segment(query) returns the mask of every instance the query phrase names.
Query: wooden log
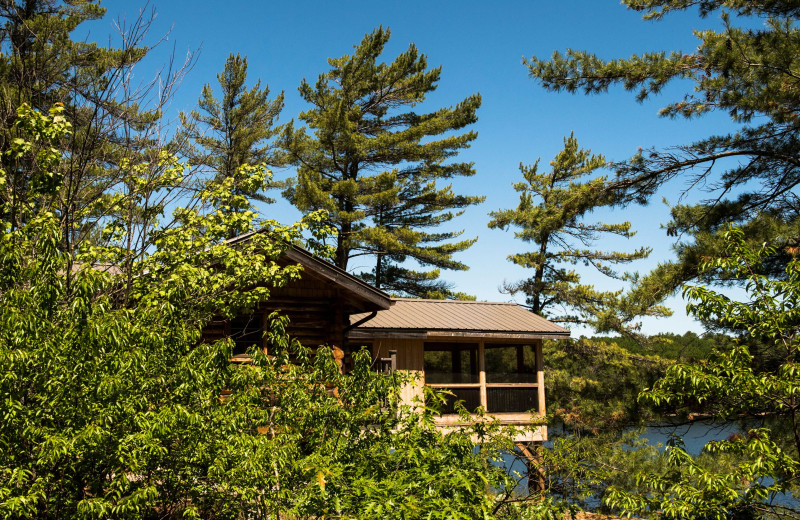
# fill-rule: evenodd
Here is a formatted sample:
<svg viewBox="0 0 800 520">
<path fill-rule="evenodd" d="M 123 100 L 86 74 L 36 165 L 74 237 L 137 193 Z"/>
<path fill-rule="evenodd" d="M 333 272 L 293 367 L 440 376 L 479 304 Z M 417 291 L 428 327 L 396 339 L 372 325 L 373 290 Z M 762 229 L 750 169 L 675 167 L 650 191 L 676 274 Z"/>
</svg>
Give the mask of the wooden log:
<svg viewBox="0 0 800 520">
<path fill-rule="evenodd" d="M 524 458 L 525 457 L 528 470 L 528 489 L 530 493 L 537 493 L 545 490 L 546 482 L 546 474 L 543 467 L 543 458 L 541 454 L 543 447 L 541 443 L 516 442 L 515 445 L 520 451 Z"/>
</svg>

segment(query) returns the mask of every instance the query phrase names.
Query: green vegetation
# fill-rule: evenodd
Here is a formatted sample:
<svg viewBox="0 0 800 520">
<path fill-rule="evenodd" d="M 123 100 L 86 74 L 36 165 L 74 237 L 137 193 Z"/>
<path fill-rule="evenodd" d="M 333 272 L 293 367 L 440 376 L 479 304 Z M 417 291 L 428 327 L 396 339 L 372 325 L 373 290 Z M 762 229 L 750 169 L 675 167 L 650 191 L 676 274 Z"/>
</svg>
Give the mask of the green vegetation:
<svg viewBox="0 0 800 520">
<path fill-rule="evenodd" d="M 729 440 L 709 444 L 700 458 L 688 456 L 680 439 L 675 439 L 656 465 L 641 462 L 635 478 L 625 482 L 604 470 L 611 466 L 622 472 L 636 466 L 610 463 L 618 448 L 606 449 L 602 440 L 581 446 L 582 438 L 567 438 L 560 462 L 556 479 L 579 475 L 579 486 L 619 513 L 670 518 L 751 518 L 779 515 L 798 516 L 800 510 L 773 499 L 782 493 L 795 490 L 800 456 L 796 415 L 796 327 L 798 216 L 795 202 L 799 170 L 796 81 L 798 38 L 796 2 L 745 0 L 623 0 L 629 8 L 644 12 L 646 19 L 659 20 L 670 13 L 697 7 L 703 17 L 718 12 L 724 28 L 695 32 L 700 44 L 695 52 L 651 53 L 607 61 L 587 51 L 556 52 L 550 60 L 533 57 L 525 62 L 532 77 L 548 90 L 596 94 L 619 84 L 641 101 L 657 95 L 669 84 L 690 85 L 688 93 L 661 109 L 663 117 L 691 119 L 713 111 L 725 112 L 739 129 L 666 150 L 641 150 L 628 160 L 610 165 L 617 173 L 605 188 L 618 205 L 649 203 L 659 189 L 674 179 L 684 179 L 687 186 L 705 185 L 711 190 L 707 201 L 674 206 L 667 234 L 682 237 L 675 245 L 677 260 L 662 263 L 648 275 L 636 279 L 627 298 L 639 305 L 655 304 L 693 280 L 708 284 L 738 285 L 747 289 L 748 301 L 738 303 L 703 286 L 684 289 L 694 301 L 689 310 L 711 328 L 727 331 L 732 335 L 705 336 L 689 343 L 671 338 L 639 347 L 630 339 L 618 340 L 635 356 L 658 352 L 682 361 L 666 369 L 639 398 L 635 414 L 664 407 L 682 416 L 700 411 L 722 423 L 751 418 L 765 426 Z M 617 396 L 626 394 L 625 377 L 619 382 L 591 377 L 586 384 L 568 370 L 550 391 L 568 419 L 590 417 L 588 424 L 601 423 L 596 416 L 613 417 Z M 556 396 L 568 381 L 588 396 L 576 404 L 576 414 Z M 592 352 L 572 373 L 598 373 Z M 623 354 L 600 365 L 609 372 L 629 357 Z M 633 387 L 647 380 L 639 363 L 634 372 Z M 602 350 L 615 349 L 616 340 L 605 340 Z"/>
<path fill-rule="evenodd" d="M 637 398 L 640 392 L 651 385 L 664 374 L 670 363 L 668 359 L 653 355 L 634 354 L 614 343 L 607 343 L 591 339 L 548 341 L 544 353 L 547 376 L 547 399 L 548 413 L 554 415 L 556 431 L 562 429 L 577 435 L 598 434 L 602 432 L 619 432 L 627 428 L 642 426 L 657 418 L 657 411 L 638 402 Z"/>
<path fill-rule="evenodd" d="M 51 200 L 53 210 L 59 217 L 61 249 L 73 255 L 85 241 L 102 241 L 99 222 L 110 218 L 125 220 L 130 230 L 127 246 L 130 258 L 152 245 L 151 230 L 165 205 L 171 201 L 170 194 L 177 195 L 176 186 L 163 184 L 165 163 L 161 156 L 167 144 L 161 140 L 161 114 L 183 72 L 179 67 L 171 68 L 148 84 L 131 85 L 131 70 L 149 53 L 144 41 L 151 19 L 141 18 L 131 25 L 119 48 L 107 48 L 94 43 L 74 40 L 69 36 L 81 23 L 101 18 L 105 12 L 96 1 L 82 0 L 63 2 L 52 0 L 32 0 L 24 2 L 4 2 L 0 8 L 0 121 L 0 165 L 8 177 L 0 193 L 1 219 L 16 228 L 24 225 L 38 201 L 32 177 L 41 169 L 31 155 L 14 153 L 12 149 L 18 139 L 27 140 L 26 129 L 15 123 L 18 109 L 25 104 L 45 115 L 51 107 L 61 104 L 64 116 L 72 123 L 71 133 L 61 134 L 55 146 L 65 159 L 52 167 L 52 177 L 59 180 L 59 191 Z M 115 195 L 124 192 L 138 192 L 141 196 L 128 198 L 126 208 L 115 203 Z M 97 199 L 106 199 L 107 205 L 99 204 Z"/>
<path fill-rule="evenodd" d="M 490 518 L 501 505 L 490 490 L 509 488 L 509 475 L 491 462 L 510 444 L 492 427 L 446 436 L 433 425 L 434 407 L 419 415 L 396 405 L 402 378 L 375 374 L 368 351 L 356 354 L 354 371 L 342 376 L 330 349 L 321 347 L 312 352 L 286 336 L 282 319 L 275 315 L 270 332 L 272 356 L 252 347 L 252 365 L 231 364 L 233 341 L 200 342 L 202 327 L 215 316 L 235 316 L 269 297 L 270 289 L 299 277 L 299 266 L 279 267 L 277 259 L 304 227 L 317 228 L 322 217 L 315 213 L 293 227 L 257 221 L 244 194 L 231 195 L 234 179 L 224 179 L 197 192 L 198 200 L 174 212 L 179 225 L 158 230 L 154 249 L 130 264 L 131 277 L 101 268 L 125 255 L 124 230 L 118 221 L 104 231 L 119 237 L 103 247 L 84 243 L 74 259 L 61 249 L 60 223 L 53 209 L 63 178 L 52 173 L 62 158 L 53 144 L 72 130 L 59 106 L 47 116 L 22 106 L 14 129 L 31 137 L 16 140 L 8 153 L 37 162 L 27 199 L 37 203 L 20 207 L 25 223 L 13 229 L 7 221 L 0 228 L 0 458 L 0 514 L 5 518 L 308 518 Z M 259 189 L 270 177 L 256 168 L 243 180 L 242 193 Z M 245 232 L 257 227 L 264 230 L 247 243 L 231 246 L 225 240 L 231 231 Z M 162 169 L 167 184 L 185 167 L 174 161 Z M 240 211 L 223 211 L 222 205 L 234 204 Z M 475 450 L 473 436 L 481 441 L 481 450 Z M 0 187 L 10 178 L 2 172 Z"/>
<path fill-rule="evenodd" d="M 304 81 L 299 89 L 301 97 L 313 107 L 299 115 L 313 135 L 289 125 L 283 138 L 291 161 L 298 166 L 297 175 L 286 193 L 290 201 L 302 211 L 325 209 L 330 214 L 330 224 L 337 232 L 335 264 L 345 270 L 351 257 L 367 255 L 375 257 L 375 268 L 360 275 L 375 286 L 399 294 L 420 297 L 455 297 L 447 283 L 439 279 L 440 269 L 465 270 L 467 266 L 453 258 L 454 254 L 468 249 L 477 239 L 454 241 L 462 232 L 428 231 L 448 222 L 460 214 L 458 210 L 482 201 L 483 197 L 456 195 L 451 185 L 441 186 L 440 181 L 475 174 L 472 164 L 449 161 L 477 137 L 475 132 L 453 133 L 477 121 L 476 112 L 482 100 L 479 95 L 471 96 L 456 105 L 426 114 L 418 114 L 410 110 L 435 89 L 441 73 L 441 66 L 428 70 L 427 60 L 413 44 L 390 64 L 377 62 L 391 34 L 388 29 L 379 28 L 364 37 L 351 55 L 329 60 L 331 71 L 321 75 L 313 86 Z M 432 270 L 418 271 L 406 267 L 405 260 L 412 260 Z"/>
<path fill-rule="evenodd" d="M 692 119 L 714 111 L 727 114 L 740 129 L 729 134 L 715 135 L 667 150 L 642 150 L 628 160 L 613 165 L 617 175 L 610 188 L 621 201 L 645 204 L 651 201 L 657 190 L 673 179 L 684 179 L 687 186 L 705 185 L 710 190 L 704 203 L 675 205 L 672 210 L 672 221 L 666 225 L 670 235 L 684 238 L 675 244 L 676 260 L 661 263 L 653 272 L 639 280 L 632 297 L 641 304 L 656 302 L 680 289 L 685 282 L 698 279 L 714 283 L 724 272 L 698 269 L 706 257 L 723 254 L 721 234 L 731 222 L 742 228 L 753 246 L 770 240 L 776 243 L 775 257 L 762 266 L 775 276 L 781 276 L 789 259 L 784 247 L 797 247 L 799 232 L 795 189 L 800 181 L 800 150 L 797 139 L 799 102 L 796 76 L 800 32 L 793 22 L 798 14 L 797 3 L 791 0 L 622 0 L 631 9 L 644 12 L 644 18 L 657 21 L 675 11 L 684 11 L 697 6 L 702 16 L 718 13 L 725 27 L 719 31 L 697 31 L 698 47 L 694 52 L 656 52 L 607 61 L 587 51 L 568 50 L 565 54 L 557 52 L 548 61 L 535 56 L 526 61 L 531 76 L 548 90 L 597 94 L 619 84 L 641 101 L 656 96 L 672 83 L 688 87 L 685 95 L 664 107 L 660 112 L 663 117 Z M 763 23 L 755 25 L 750 17 L 756 17 Z"/>
<path fill-rule="evenodd" d="M 786 492 L 798 492 L 795 481 L 798 460 L 791 402 L 794 382 L 786 375 L 795 353 L 790 345 L 794 337 L 791 312 L 781 326 L 763 318 L 777 314 L 775 305 L 791 304 L 798 286 L 797 281 L 774 283 L 763 277 L 760 282 L 771 287 L 758 298 L 762 310 L 727 313 L 746 317 L 754 332 L 750 338 L 735 338 L 720 334 L 662 335 L 644 347 L 631 338 L 595 338 L 546 343 L 545 351 L 548 379 L 549 432 L 554 448 L 545 451 L 542 466 L 548 475 L 545 495 L 556 505 L 650 517 L 656 510 L 670 518 L 762 516 L 776 513 L 794 515 L 798 512 L 786 506 Z M 665 452 L 639 438 L 643 427 L 655 424 L 690 423 L 692 415 L 723 424 L 738 423 L 746 434 L 709 444 L 698 456 L 689 456 L 677 436 Z M 717 294 L 697 305 L 715 313 L 725 306 L 747 309 L 747 305 L 728 301 Z M 766 293 L 778 298 L 770 305 Z"/>
<path fill-rule="evenodd" d="M 252 365 L 231 365 L 232 340 L 200 343 L 202 327 L 214 317 L 238 315 L 270 297 L 270 290 L 300 276 L 298 268 L 276 263 L 285 245 L 301 239 L 303 228 L 322 241 L 327 230 L 323 213 L 311 213 L 295 226 L 257 220 L 249 198 L 265 189 L 271 176 L 262 166 L 245 163 L 262 159 L 254 153 L 198 188 L 186 166 L 168 152 L 174 144 L 153 139 L 160 105 L 149 109 L 132 98 L 110 98 L 114 79 L 144 55 L 144 50 L 101 51 L 69 40 L 69 33 L 82 21 L 103 15 L 96 3 L 40 0 L 0 7 L 7 22 L 2 33 L 4 67 L 0 69 L 4 105 L 17 107 L 6 119 L 0 156 L 0 414 L 0 515 L 4 518 L 318 518 L 325 516 L 391 518 L 491 518 L 501 504 L 490 490 L 509 488 L 509 475 L 491 462 L 510 444 L 490 426 L 471 433 L 484 441 L 476 452 L 471 434 L 444 435 L 433 426 L 434 406 L 420 416 L 396 405 L 402 378 L 374 374 L 367 353 L 356 354 L 352 373 L 342 376 L 329 348 L 307 349 L 285 335 L 283 319 L 275 315 L 269 332 L 273 357 L 252 349 Z M 260 228 L 251 241 L 231 247 L 225 238 Z M 48 66 L 37 78 L 15 73 L 36 70 L 27 66 Z M 503 509 L 509 514 L 520 508 L 509 502 Z M 141 33 L 125 41 L 138 42 Z"/>
<path fill-rule="evenodd" d="M 530 166 L 519 166 L 525 180 L 513 186 L 520 194 L 520 204 L 514 209 L 490 212 L 489 228 L 519 228 L 516 237 L 535 246 L 534 251 L 518 253 L 508 257 L 513 263 L 535 271 L 529 279 L 504 286 L 511 294 L 523 292 L 531 311 L 558 322 L 591 325 L 598 333 L 611 331 L 631 333 L 634 328 L 629 322 L 642 316 L 662 316 L 670 314 L 667 309 L 658 305 L 640 306 L 621 297 L 624 290 L 600 292 L 581 281 L 578 272 L 561 266 L 580 264 L 592 267 L 606 276 L 623 281 L 630 281 L 631 275 L 615 271 L 613 267 L 647 257 L 652 249 L 643 247 L 630 253 L 591 249 L 606 236 L 613 235 L 629 238 L 634 235 L 630 222 L 612 224 L 584 222 L 584 217 L 596 209 L 620 204 L 618 198 L 608 187 L 605 176 L 592 176 L 595 171 L 606 166 L 605 158 L 580 148 L 576 139 L 572 135 L 564 140 L 564 148 L 550 163 L 551 171 L 539 174 L 537 162 Z M 552 309 L 559 309 L 567 314 L 553 314 Z"/>
<path fill-rule="evenodd" d="M 747 246 L 743 230 L 733 229 L 722 235 L 727 245 L 726 256 L 712 260 L 704 268 L 721 270 L 732 276 L 746 281 L 750 302 L 741 303 L 701 286 L 689 286 L 685 291 L 693 303 L 689 309 L 699 317 L 710 318 L 733 327 L 746 329 L 749 335 L 770 344 L 777 363 L 767 366 L 757 364 L 747 345 L 735 342 L 728 347 L 714 350 L 709 358 L 700 362 L 676 364 L 668 369 L 666 375 L 642 395 L 643 399 L 656 405 L 667 404 L 677 409 L 701 405 L 720 421 L 764 417 L 792 426 L 783 432 L 765 428 L 750 429 L 747 435 L 709 444 L 705 449 L 709 453 L 732 454 L 738 459 L 729 471 L 711 471 L 687 455 L 679 439 L 674 441 L 668 453 L 668 467 L 663 472 L 638 474 L 637 480 L 648 492 L 633 494 L 616 488 L 605 498 L 606 504 L 636 513 L 658 510 L 668 518 L 706 517 L 719 519 L 744 515 L 797 514 L 796 510 L 771 502 L 776 494 L 796 490 L 796 476 L 800 467 L 800 430 L 798 426 L 797 390 L 800 386 L 796 368 L 798 353 L 797 304 L 800 299 L 800 262 L 794 259 L 786 266 L 786 280 L 775 280 L 760 273 L 760 263 L 775 253 L 774 246 L 767 246 L 754 250 Z"/>
<path fill-rule="evenodd" d="M 298 89 L 310 108 L 298 116 L 306 127 L 275 126 L 284 101 L 258 82 L 247 88 L 247 58 L 231 54 L 218 78 L 219 93 L 206 84 L 196 111 L 181 115 L 182 128 L 170 139 L 162 116 L 183 69 L 172 70 L 139 89 L 130 85 L 132 69 L 150 52 L 145 40 L 150 20 L 138 19 L 114 49 L 71 39 L 76 28 L 105 14 L 96 0 L 32 0 L 0 4 L 0 277 L 0 518 L 485 518 L 558 518 L 568 509 L 589 509 L 654 518 L 800 518 L 800 509 L 773 499 L 799 490 L 800 460 L 798 341 L 800 274 L 797 191 L 800 175 L 797 2 L 778 0 L 623 0 L 653 20 L 696 6 L 704 16 L 720 11 L 724 29 L 696 33 L 701 44 L 694 53 L 657 53 L 607 61 L 578 50 L 525 61 L 532 76 L 550 91 L 601 93 L 618 83 L 644 101 L 675 81 L 693 85 L 688 95 L 662 109 L 663 116 L 693 118 L 715 110 L 727 113 L 740 129 L 668 150 L 645 150 L 618 164 L 580 148 L 572 135 L 546 172 L 522 165 L 518 207 L 492 212 L 490 227 L 515 228 L 517 237 L 534 247 L 509 258 L 534 273 L 506 289 L 523 293 L 535 313 L 621 335 L 545 343 L 551 449 L 540 452 L 545 488 L 519 497 L 518 481 L 540 474 L 509 474 L 496 462 L 514 448 L 507 431 L 490 422 L 449 433 L 436 428 L 433 418 L 454 400 L 432 391 L 415 411 L 398 403 L 406 376 L 375 374 L 368 351 L 355 352 L 352 372 L 342 375 L 329 347 L 307 348 L 285 334 L 286 318 L 270 316 L 270 354 L 251 348 L 252 365 L 232 364 L 233 340 L 202 342 L 202 330 L 212 319 L 246 314 L 302 273 L 278 261 L 289 243 L 335 244 L 335 263 L 345 269 L 357 255 L 376 260 L 360 277 L 380 288 L 406 296 L 468 299 L 440 278 L 440 269 L 467 269 L 455 256 L 475 243 L 450 227 L 453 219 L 483 198 L 457 194 L 447 181 L 476 174 L 472 164 L 456 159 L 474 140 L 480 95 L 422 115 L 414 110 L 436 87 L 441 75 L 412 44 L 390 63 L 380 62 L 391 33 L 381 27 L 366 35 L 351 55 L 329 60 L 330 70 Z M 630 238 L 633 226 L 584 221 L 593 210 L 649 202 L 658 189 L 677 177 L 714 186 L 714 200 L 674 206 L 668 232 L 679 237 L 677 257 L 644 276 L 617 272 L 617 266 L 647 256 L 647 247 L 626 254 L 594 247 L 607 234 Z M 706 446 L 702 454 L 692 458 L 677 437 L 663 451 L 640 440 L 636 428 L 666 420 L 687 420 L 697 413 L 721 423 L 739 422 L 749 431 Z M 692 313 L 715 333 L 663 334 L 641 341 L 634 322 L 638 316 L 666 314 L 660 302 L 683 286 Z M 283 193 L 305 216 L 294 225 L 259 219 L 253 202 L 269 202 L 264 190 L 276 187 L 266 166 L 290 164 L 298 169 Z M 533 350 L 488 345 L 484 358 L 488 372 L 504 383 L 532 379 Z M 467 354 L 431 350 L 424 355 L 431 372 L 470 378 L 477 373 Z M 630 291 L 599 291 L 580 280 L 577 263 L 631 285 Z M 745 287 L 747 300 L 740 302 L 690 281 Z M 252 240 L 232 246 L 227 238 L 256 230 Z M 752 15 L 767 21 L 759 28 L 736 27 Z"/>
<path fill-rule="evenodd" d="M 706 333 L 699 335 L 693 332 L 687 332 L 682 335 L 668 333 L 664 333 L 648 336 L 647 342 L 643 343 L 636 338 L 624 336 L 614 337 L 593 336 L 590 340 L 594 343 L 615 344 L 632 354 L 643 355 L 655 355 L 670 361 L 681 361 L 705 359 L 714 348 L 724 348 L 735 341 L 733 336 L 722 333 Z M 755 341 L 749 339 L 748 343 L 755 345 Z"/>
<path fill-rule="evenodd" d="M 237 55 L 229 55 L 222 73 L 217 75 L 222 97 L 216 100 L 211 85 L 205 84 L 198 106 L 200 110 L 181 115 L 184 135 L 190 142 L 183 152 L 192 166 L 198 165 L 210 168 L 211 182 L 220 182 L 229 178 L 234 179 L 234 193 L 239 193 L 243 190 L 236 181 L 242 167 L 250 165 L 263 165 L 268 168 L 281 165 L 281 157 L 271 139 L 282 129 L 273 126 L 283 107 L 284 97 L 282 92 L 273 100 L 269 99 L 269 86 L 262 88 L 259 80 L 250 90 L 245 85 L 247 74 L 247 59 Z M 261 193 L 242 193 L 252 200 L 262 202 L 275 202 Z"/>
</svg>

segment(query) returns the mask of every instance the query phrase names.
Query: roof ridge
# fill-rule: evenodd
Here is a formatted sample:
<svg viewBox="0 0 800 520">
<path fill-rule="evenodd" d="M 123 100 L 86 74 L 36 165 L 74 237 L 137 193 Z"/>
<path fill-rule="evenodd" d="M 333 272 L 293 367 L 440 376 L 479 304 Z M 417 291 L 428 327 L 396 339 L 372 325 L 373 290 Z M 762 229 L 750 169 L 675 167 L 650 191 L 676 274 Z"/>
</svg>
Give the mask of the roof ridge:
<svg viewBox="0 0 800 520">
<path fill-rule="evenodd" d="M 432 303 L 459 304 L 498 305 L 503 305 L 520 306 L 516 303 L 512 302 L 500 302 L 478 301 L 456 300 L 429 299 L 415 298 L 400 298 L 392 297 L 391 300 L 398 302 L 409 302 Z"/>
</svg>

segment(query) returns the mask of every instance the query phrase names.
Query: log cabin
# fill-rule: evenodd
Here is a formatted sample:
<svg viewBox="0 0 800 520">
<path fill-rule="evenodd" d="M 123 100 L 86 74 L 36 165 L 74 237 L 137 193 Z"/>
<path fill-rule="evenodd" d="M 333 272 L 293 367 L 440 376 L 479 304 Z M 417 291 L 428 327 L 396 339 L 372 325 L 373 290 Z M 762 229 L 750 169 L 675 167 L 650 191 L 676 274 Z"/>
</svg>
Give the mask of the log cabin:
<svg viewBox="0 0 800 520">
<path fill-rule="evenodd" d="M 247 362 L 246 349 L 254 343 L 268 349 L 264 333 L 269 315 L 276 311 L 289 318 L 288 333 L 306 346 L 331 345 L 346 371 L 348 354 L 365 347 L 370 348 L 377 367 L 384 370 L 410 371 L 415 382 L 402 390 L 403 403 L 413 406 L 422 400 L 424 385 L 448 391 L 451 395 L 437 423 L 443 428 L 456 428 L 463 424 L 453 405 L 460 400 L 469 411 L 481 407 L 493 418 L 504 424 L 518 427 L 516 442 L 540 442 L 547 439 L 547 428 L 534 418 L 545 416 L 545 395 L 542 350 L 543 339 L 569 337 L 569 331 L 513 303 L 474 302 L 395 298 L 299 247 L 291 247 L 279 262 L 300 264 L 303 269 L 300 280 L 271 290 L 270 299 L 249 314 L 214 322 L 204 330 L 204 339 L 209 340 L 231 337 L 235 341 L 234 362 Z M 247 234 L 231 241 L 247 240 Z"/>
</svg>

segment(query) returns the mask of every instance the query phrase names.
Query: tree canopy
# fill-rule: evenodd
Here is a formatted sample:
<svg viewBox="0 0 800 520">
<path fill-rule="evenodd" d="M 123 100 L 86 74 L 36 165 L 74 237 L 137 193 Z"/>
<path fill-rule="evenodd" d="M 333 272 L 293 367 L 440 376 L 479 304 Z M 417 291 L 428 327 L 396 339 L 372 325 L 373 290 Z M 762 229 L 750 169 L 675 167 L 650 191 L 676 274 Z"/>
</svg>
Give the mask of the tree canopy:
<svg viewBox="0 0 800 520">
<path fill-rule="evenodd" d="M 697 7 L 703 17 L 719 12 L 723 26 L 720 31 L 708 30 L 696 32 L 699 45 L 693 52 L 650 52 L 623 59 L 604 60 L 589 51 L 556 52 L 549 60 L 535 56 L 525 61 L 532 77 L 548 90 L 594 94 L 606 92 L 614 85 L 621 85 L 640 101 L 654 97 L 672 82 L 691 86 L 685 95 L 661 108 L 662 117 L 691 119 L 712 112 L 726 113 L 737 129 L 664 150 L 642 150 L 626 161 L 614 164 L 617 174 L 612 186 L 627 202 L 648 203 L 661 186 L 674 179 L 684 180 L 690 190 L 702 185 L 709 188 L 707 200 L 694 204 L 683 204 L 673 207 L 671 222 L 667 224 L 668 234 L 685 238 L 676 244 L 677 260 L 662 263 L 651 275 L 640 280 L 638 298 L 661 298 L 677 290 L 685 281 L 702 276 L 710 280 L 721 274 L 698 269 L 702 256 L 723 251 L 719 233 L 730 221 L 740 226 L 755 243 L 774 239 L 787 248 L 798 246 L 798 218 L 796 188 L 800 179 L 800 146 L 798 138 L 798 100 L 797 77 L 800 35 L 794 21 L 798 11 L 796 2 L 767 0 L 624 0 L 628 8 L 643 12 L 645 18 L 658 20 L 672 12 Z M 778 247 L 774 260 L 763 265 L 779 276 L 788 259 Z M 763 24 L 753 24 L 753 16 Z"/>
<path fill-rule="evenodd" d="M 524 292 L 533 311 L 551 318 L 629 334 L 634 317 L 663 312 L 657 302 L 690 279 L 740 284 L 749 292 L 742 303 L 702 285 L 685 290 L 695 317 L 750 337 L 719 335 L 688 351 L 694 336 L 662 350 L 629 344 L 633 335 L 545 345 L 551 425 L 565 435 L 540 454 L 547 487 L 532 498 L 517 492 L 524 477 L 498 464 L 514 447 L 507 428 L 455 403 L 465 428 L 441 430 L 434 419 L 453 398 L 426 388 L 424 400 L 403 406 L 398 398 L 411 375 L 376 373 L 368 350 L 354 351 L 351 372 L 343 375 L 330 347 L 302 345 L 287 334 L 287 320 L 275 312 L 266 331 L 270 352 L 251 347 L 247 364 L 232 364 L 235 341 L 203 339 L 208 322 L 246 315 L 304 272 L 281 259 L 286 246 L 308 240 L 335 241 L 337 266 L 357 270 L 357 258 L 370 259 L 360 276 L 380 288 L 405 296 L 464 298 L 441 278 L 441 269 L 467 269 L 458 257 L 476 241 L 452 229 L 458 215 L 483 197 L 462 195 L 449 183 L 476 173 L 459 155 L 474 142 L 480 95 L 432 111 L 424 106 L 442 75 L 413 44 L 391 61 L 381 61 L 391 33 L 381 27 L 366 35 L 350 55 L 329 59 L 330 70 L 298 89 L 310 108 L 298 116 L 305 128 L 275 126 L 284 95 L 270 99 L 267 84 L 247 82 L 248 59 L 231 54 L 218 78 L 219 91 L 206 84 L 196 110 L 182 117 L 183 133 L 165 129 L 164 109 L 181 72 L 173 69 L 139 89 L 131 81 L 133 68 L 147 55 L 147 17 L 126 27 L 118 49 L 72 39 L 77 28 L 104 15 L 98 0 L 7 0 L 0 7 L 0 372 L 0 517 L 7 518 L 549 518 L 561 518 L 566 509 L 601 506 L 621 513 L 676 518 L 734 518 L 800 514 L 772 499 L 796 488 L 800 466 L 797 337 L 800 266 L 797 259 L 797 55 L 796 2 L 777 0 L 624 0 L 653 20 L 695 7 L 704 17 L 721 11 L 723 30 L 698 32 L 700 47 L 691 53 L 649 53 L 615 61 L 576 51 L 526 61 L 531 75 L 552 91 L 602 93 L 618 83 L 644 101 L 674 83 L 691 87 L 685 96 L 665 106 L 661 115 L 691 119 L 715 110 L 727 114 L 738 129 L 666 150 L 644 150 L 624 162 L 610 163 L 568 138 L 546 172 L 522 165 L 518 207 L 493 212 L 490 227 L 515 228 L 517 237 L 534 248 L 509 257 L 534 274 L 506 289 Z M 674 206 L 667 233 L 681 237 L 677 258 L 642 279 L 617 267 L 648 255 L 648 247 L 625 253 L 597 246 L 604 236 L 631 237 L 632 224 L 592 222 L 592 210 L 649 202 L 664 184 L 679 179 L 712 187 L 707 201 Z M 700 410 L 720 421 L 750 419 L 747 432 L 707 446 L 701 457 L 690 457 L 677 438 L 663 451 L 639 446 L 624 429 L 656 415 L 660 407 L 681 415 Z M 296 165 L 284 195 L 307 216 L 295 225 L 260 219 L 254 205 L 272 184 L 267 165 Z M 582 281 L 572 266 L 583 263 L 621 283 L 632 282 L 631 292 L 601 291 Z M 232 244 L 227 238 L 252 231 L 252 240 Z M 511 349 L 497 363 L 518 361 Z"/>
<path fill-rule="evenodd" d="M 127 34 L 125 50 L 101 49 L 69 39 L 78 24 L 103 15 L 96 2 L 32 0 L 24 3 L 4 2 L 0 12 L 6 18 L 0 74 L 4 116 L 0 154 L 0 498 L 2 518 L 415 518 L 492 518 L 501 506 L 512 513 L 520 509 L 511 501 L 498 501 L 492 490 L 514 488 L 509 474 L 492 463 L 509 444 L 506 436 L 491 425 L 447 435 L 435 426 L 437 394 L 416 410 L 400 405 L 397 396 L 406 379 L 400 374 L 376 374 L 368 351 L 354 352 L 353 371 L 342 375 L 329 347 L 307 348 L 286 335 L 286 319 L 275 313 L 267 330 L 272 350 L 249 349 L 252 364 L 232 364 L 233 340 L 203 341 L 202 330 L 211 320 L 247 313 L 270 296 L 270 291 L 302 276 L 300 267 L 278 261 L 287 246 L 303 239 L 304 228 L 319 236 L 327 230 L 325 213 L 313 211 L 293 226 L 258 219 L 248 195 L 263 192 L 270 178 L 258 154 L 245 155 L 235 172 L 205 183 L 190 183 L 188 167 L 175 156 L 176 144 L 159 139 L 160 109 L 172 84 L 163 84 L 155 107 L 140 107 L 124 79 L 146 50 L 137 47 L 141 33 Z M 243 60 L 232 60 L 230 84 L 243 77 Z M 233 245 L 227 237 L 258 230 L 249 241 Z M 44 67 L 40 78 L 23 74 Z"/>
<path fill-rule="evenodd" d="M 364 37 L 352 54 L 328 60 L 332 70 L 320 75 L 314 86 L 303 80 L 298 92 L 312 107 L 299 115 L 313 135 L 289 125 L 282 140 L 292 161 L 299 168 L 286 194 L 301 211 L 324 209 L 329 212 L 331 225 L 337 230 L 335 264 L 346 270 L 352 257 L 363 256 L 374 257 L 374 268 L 360 274 L 379 288 L 414 296 L 449 293 L 448 283 L 438 280 L 440 269 L 468 269 L 453 255 L 467 249 L 477 239 L 455 240 L 462 231 L 434 231 L 460 214 L 459 210 L 481 201 L 482 197 L 456 194 L 451 185 L 440 185 L 443 180 L 475 174 L 472 164 L 450 161 L 476 138 L 476 132 L 455 133 L 476 121 L 476 111 L 482 102 L 479 95 L 470 96 L 453 107 L 442 108 L 430 113 L 418 114 L 410 108 L 422 103 L 439 82 L 441 67 L 429 69 L 426 58 L 413 44 L 390 63 L 378 62 L 390 35 L 389 29 L 378 28 Z M 413 260 L 430 271 L 418 271 L 407 267 L 406 260 Z"/>
</svg>

